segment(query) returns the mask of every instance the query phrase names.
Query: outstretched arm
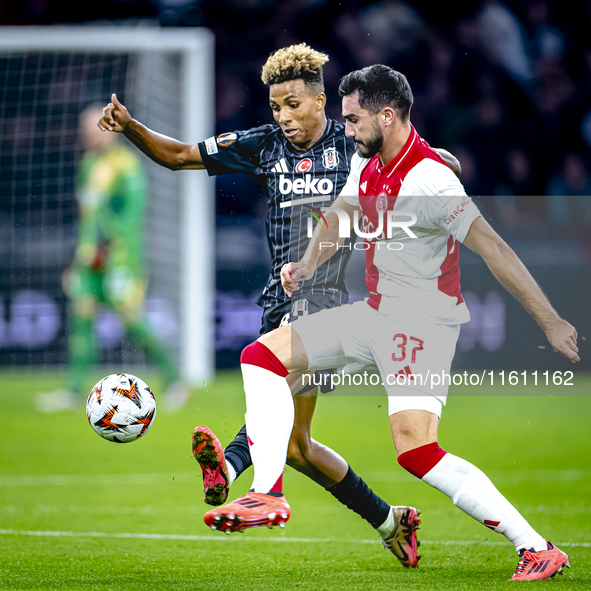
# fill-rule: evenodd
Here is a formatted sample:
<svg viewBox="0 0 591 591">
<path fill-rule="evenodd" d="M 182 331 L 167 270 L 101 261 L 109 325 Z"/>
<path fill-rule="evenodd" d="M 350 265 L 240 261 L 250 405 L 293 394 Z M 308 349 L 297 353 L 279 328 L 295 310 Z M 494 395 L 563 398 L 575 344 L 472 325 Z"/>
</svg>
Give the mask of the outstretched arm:
<svg viewBox="0 0 591 591">
<path fill-rule="evenodd" d="M 110 103 L 103 109 L 103 117 L 96 123 L 103 132 L 111 132 L 122 133 L 126 137 L 147 156 L 160 165 L 172 170 L 205 169 L 197 144 L 185 144 L 167 136 L 154 132 L 130 116 L 125 106 L 119 102 L 114 92 Z"/>
<path fill-rule="evenodd" d="M 574 363 L 580 360 L 577 345 L 577 332 L 574 327 L 560 317 L 525 266 L 513 251 L 486 221 L 483 217 L 479 217 L 473 222 L 463 244 L 481 256 L 493 274 L 506 289 L 523 305 L 544 331 L 552 347 L 562 355 Z"/>
</svg>

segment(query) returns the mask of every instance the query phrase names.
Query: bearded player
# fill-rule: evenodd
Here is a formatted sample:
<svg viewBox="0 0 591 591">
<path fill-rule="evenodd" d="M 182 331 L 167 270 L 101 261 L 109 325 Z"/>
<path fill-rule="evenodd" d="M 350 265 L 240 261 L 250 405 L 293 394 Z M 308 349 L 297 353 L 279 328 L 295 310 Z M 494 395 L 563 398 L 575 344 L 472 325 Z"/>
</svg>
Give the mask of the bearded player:
<svg viewBox="0 0 591 591">
<path fill-rule="evenodd" d="M 481 256 L 500 283 L 520 301 L 543 329 L 552 347 L 574 363 L 579 361 L 576 329 L 560 317 L 520 260 L 488 224 L 447 165 L 416 132 L 409 119 L 413 96 L 405 76 L 385 66 L 377 65 L 345 75 L 339 86 L 347 136 L 354 140 L 360 152 L 353 159 L 347 186 L 326 215 L 327 224 L 317 229 L 300 263 L 289 263 L 281 272 L 286 293 L 296 292 L 339 247 L 339 218 L 345 212 L 352 221 L 356 214 L 362 216 L 367 245 L 366 284 L 370 295 L 365 301 L 322 312 L 265 335 L 244 349 L 241 359 L 248 414 L 247 423 L 255 469 L 252 491 L 218 510 L 222 520 L 237 530 L 262 524 L 275 525 L 276 498 L 268 495 L 280 481 L 293 420 L 293 407 L 286 377 L 294 372 L 344 366 L 378 367 L 389 397 L 390 424 L 399 464 L 413 475 L 450 497 L 455 505 L 488 528 L 504 535 L 515 547 L 520 557 L 512 580 L 538 580 L 553 576 L 569 565 L 567 555 L 538 534 L 477 467 L 441 449 L 437 441 L 438 427 L 449 383 L 430 385 L 427 375 L 449 373 L 461 324 L 469 321 L 469 313 L 460 291 L 459 241 Z M 417 513 L 411 510 L 406 515 L 411 529 L 416 527 Z M 407 380 L 391 380 L 397 376 L 407 376 Z M 257 511 L 244 509 L 256 504 Z M 284 515 L 289 507 L 284 499 Z"/>
<path fill-rule="evenodd" d="M 261 335 L 290 322 L 293 318 L 349 303 L 344 279 L 346 266 L 351 254 L 351 249 L 343 248 L 315 270 L 313 276 L 303 283 L 297 297 L 289 298 L 281 287 L 280 270 L 285 263 L 302 256 L 309 241 L 306 222 L 311 209 L 330 205 L 345 185 L 352 157 L 356 149 L 355 143 L 345 136 L 343 124 L 330 120 L 326 115 L 322 66 L 329 58 L 302 43 L 279 50 L 272 54 L 262 68 L 262 81 L 269 87 L 269 103 L 276 123 L 220 135 L 193 145 L 188 145 L 153 132 L 131 117 L 114 95 L 98 124 L 100 129 L 122 133 L 154 161 L 172 170 L 206 169 L 210 175 L 242 173 L 252 176 L 266 192 L 268 200 L 267 236 L 272 255 L 272 271 L 258 303 L 263 309 Z M 359 514 L 378 530 L 387 548 L 394 552 L 405 566 L 410 566 L 408 557 L 394 542 L 406 534 L 407 507 L 391 507 L 373 492 L 353 471 L 342 457 L 310 437 L 310 425 L 316 402 L 316 385 L 302 386 L 300 376 L 294 374 L 290 388 L 294 394 L 295 420 L 287 454 L 287 463 L 325 488 L 341 502 Z M 193 436 L 193 452 L 203 471 L 206 503 L 219 506 L 226 500 L 229 487 L 237 476 L 252 464 L 249 444 L 244 426 L 224 452 L 214 434 L 205 427 L 196 427 Z M 224 529 L 213 509 L 211 525 L 212 529 Z M 459 167 L 454 157 L 442 151 L 452 166 Z M 305 197 L 305 205 L 296 203 Z M 278 516 L 283 507 L 279 502 Z"/>
</svg>

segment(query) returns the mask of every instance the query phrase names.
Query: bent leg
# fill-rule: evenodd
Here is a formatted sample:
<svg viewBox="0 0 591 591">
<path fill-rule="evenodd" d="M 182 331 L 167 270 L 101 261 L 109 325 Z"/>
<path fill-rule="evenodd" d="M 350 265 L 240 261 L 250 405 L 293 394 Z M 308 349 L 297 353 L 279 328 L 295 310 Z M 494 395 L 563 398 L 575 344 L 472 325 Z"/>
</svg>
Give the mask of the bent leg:
<svg viewBox="0 0 591 591">
<path fill-rule="evenodd" d="M 287 456 L 288 444 L 294 421 L 294 406 L 289 386 L 286 379 L 293 364 L 292 352 L 299 342 L 301 351 L 296 351 L 296 359 L 298 363 L 307 362 L 299 338 L 292 339 L 292 330 L 290 326 L 285 326 L 265 335 L 244 349 L 241 358 L 241 362 L 247 411 L 246 416 L 246 425 L 251 456 L 255 471 L 252 489 L 259 493 L 281 492 L 282 486 L 281 479 Z"/>
<path fill-rule="evenodd" d="M 294 398 L 295 406 L 294 427 L 288 450 L 287 463 L 323 486 L 331 486 L 342 479 L 346 473 L 348 466 L 339 455 L 310 439 L 310 425 L 316 402 L 316 396 L 307 396 L 300 399 Z M 290 326 L 286 325 L 263 335 L 258 341 L 270 350 L 286 368 L 293 367 L 300 371 L 294 369 L 286 378 L 293 396 L 302 389 L 302 370 L 307 363 L 307 358 L 299 337 Z M 224 450 L 226 460 L 229 464 L 229 476 L 230 484 L 253 463 L 245 424 Z M 311 453 L 317 466 L 306 459 Z"/>
<path fill-rule="evenodd" d="M 347 462 L 334 451 L 311 438 L 311 421 L 315 409 L 317 397 L 313 395 L 299 396 L 294 397 L 295 415 L 294 424 L 288 447 L 287 464 L 310 478 L 325 488 L 329 488 L 335 485 L 345 477 L 349 468 Z"/>
<path fill-rule="evenodd" d="M 289 450 L 291 463 L 322 485 L 341 502 L 359 514 L 378 530 L 381 536 L 390 534 L 395 525 L 390 506 L 375 494 L 351 469 L 341 457 L 310 437 L 311 418 L 315 407 L 315 397 L 296 398 L 297 415 L 286 377 L 292 372 L 292 376 L 308 369 L 308 356 L 298 333 L 292 326 L 285 326 L 266 334 L 244 350 L 241 360 L 247 404 L 247 426 L 251 457 L 255 468 L 254 492 L 281 493 L 281 475 Z M 313 358 L 319 369 L 342 365 L 346 359 L 340 342 L 332 330 L 321 331 L 324 336 L 321 343 L 316 342 L 317 355 Z M 326 317 L 335 311 L 323 311 L 314 316 L 314 322 Z M 302 318 L 298 325 L 298 331 L 306 324 Z M 298 390 L 297 378 L 291 385 L 293 389 Z"/>
<path fill-rule="evenodd" d="M 317 399 L 315 391 L 313 395 L 294 396 L 295 412 L 295 419 L 288 449 L 287 463 L 322 486 L 340 502 L 359 515 L 375 528 L 379 528 L 387 522 L 390 514 L 390 505 L 376 494 L 372 490 L 351 468 L 341 456 L 326 446 L 314 440 L 311 436 L 311 422 Z M 298 379 L 292 382 L 292 392 L 299 390 Z M 383 531 L 390 533 L 390 526 Z"/>
<path fill-rule="evenodd" d="M 335 452 L 312 439 L 310 435 L 311 423 L 317 398 L 315 394 L 304 396 L 297 396 L 293 399 L 295 410 L 294 424 L 289 442 L 287 456 L 287 464 L 325 488 L 332 487 L 344 478 L 348 469 L 348 465 L 344 459 Z M 244 425 L 224 451 L 226 460 L 230 465 L 230 483 L 252 464 L 246 429 Z M 292 394 L 298 391 L 301 384 L 300 376 L 296 376 L 291 385 Z"/>
<path fill-rule="evenodd" d="M 392 432 L 400 465 L 412 474 L 449 497 L 456 506 L 488 528 L 504 535 L 513 543 L 518 551 L 524 548 L 532 548 L 536 551 L 547 549 L 546 542 L 496 488 L 487 476 L 480 470 L 468 462 L 441 449 L 437 441 L 438 416 L 424 410 L 407 410 L 396 413 L 390 417 Z"/>
</svg>

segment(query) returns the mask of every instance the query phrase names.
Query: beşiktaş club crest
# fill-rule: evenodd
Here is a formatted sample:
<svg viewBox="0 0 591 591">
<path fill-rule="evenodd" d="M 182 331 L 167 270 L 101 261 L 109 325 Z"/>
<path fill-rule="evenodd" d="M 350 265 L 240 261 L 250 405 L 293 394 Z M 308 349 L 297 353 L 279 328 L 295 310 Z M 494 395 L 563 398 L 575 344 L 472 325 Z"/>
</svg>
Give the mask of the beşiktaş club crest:
<svg viewBox="0 0 591 591">
<path fill-rule="evenodd" d="M 325 169 L 333 169 L 337 167 L 339 163 L 339 156 L 336 148 L 332 147 L 324 150 L 322 157 L 322 162 Z"/>
<path fill-rule="evenodd" d="M 381 215 L 385 212 L 386 212 L 388 205 L 388 198 L 386 195 L 382 194 L 376 198 L 376 211 Z"/>
<path fill-rule="evenodd" d="M 299 299 L 292 303 L 292 318 L 296 319 L 297 317 L 302 316 L 306 316 L 308 313 L 308 300 L 304 298 Z"/>
</svg>

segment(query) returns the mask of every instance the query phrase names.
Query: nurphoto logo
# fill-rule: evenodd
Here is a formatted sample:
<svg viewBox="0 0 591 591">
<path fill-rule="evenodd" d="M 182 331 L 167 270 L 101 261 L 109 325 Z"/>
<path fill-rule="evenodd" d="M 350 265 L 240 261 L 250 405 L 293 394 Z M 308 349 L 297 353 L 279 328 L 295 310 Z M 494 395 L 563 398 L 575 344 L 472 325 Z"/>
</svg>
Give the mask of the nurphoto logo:
<svg viewBox="0 0 591 591">
<path fill-rule="evenodd" d="M 385 243 L 387 250 L 403 250 L 404 243 L 392 241 L 393 229 L 400 229 L 411 239 L 417 238 L 410 228 L 418 220 L 414 213 L 406 211 L 381 211 L 377 228 L 370 222 L 367 216 L 362 216 L 362 225 L 360 229 L 360 212 L 355 210 L 352 227 L 355 235 L 365 240 L 361 242 L 357 242 L 352 246 L 356 250 L 368 250 L 373 243 L 378 248 Z M 340 208 L 330 207 L 322 207 L 318 210 L 313 210 L 321 216 L 321 220 L 312 211 L 310 215 L 317 219 L 318 223 L 328 228 L 328 222 L 321 212 L 325 213 L 329 211 L 336 213 L 338 218 L 338 237 L 342 239 L 351 238 L 351 224 L 349 214 Z M 310 239 L 314 233 L 313 219 L 309 216 L 307 224 L 307 235 Z M 334 242 L 320 242 L 320 249 L 334 247 Z M 345 244 L 340 244 L 337 248 L 344 248 Z M 350 242 L 346 247 L 351 248 Z"/>
<path fill-rule="evenodd" d="M 314 218 L 321 227 L 330 228 L 324 214 L 330 211 L 336 213 L 338 218 L 338 238 L 344 239 L 351 238 L 351 226 L 356 236 L 366 240 L 363 242 L 355 243 L 354 248 L 358 250 L 367 250 L 371 247 L 371 243 L 375 243 L 378 249 L 384 242 L 389 250 L 401 250 L 405 247 L 402 242 L 391 242 L 394 229 L 400 229 L 411 239 L 418 238 L 410 228 L 417 222 L 417 215 L 409 211 L 401 211 L 387 210 L 387 199 L 378 198 L 376 202 L 376 210 L 379 214 L 377 228 L 367 215 L 362 216 L 360 228 L 360 214 L 359 210 L 354 211 L 353 225 L 347 212 L 339 208 L 333 207 L 322 207 L 318 209 L 306 204 L 319 200 L 313 196 L 281 203 L 280 208 L 299 206 L 305 206 L 310 210 L 307 220 L 307 238 L 312 238 L 314 231 Z M 320 242 L 320 248 L 334 248 L 334 242 Z M 344 246 L 340 243 L 339 248 L 351 248 L 351 244 Z"/>
</svg>

